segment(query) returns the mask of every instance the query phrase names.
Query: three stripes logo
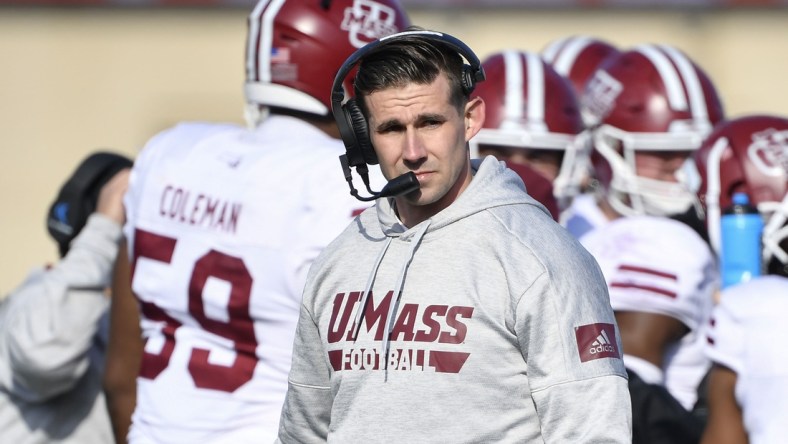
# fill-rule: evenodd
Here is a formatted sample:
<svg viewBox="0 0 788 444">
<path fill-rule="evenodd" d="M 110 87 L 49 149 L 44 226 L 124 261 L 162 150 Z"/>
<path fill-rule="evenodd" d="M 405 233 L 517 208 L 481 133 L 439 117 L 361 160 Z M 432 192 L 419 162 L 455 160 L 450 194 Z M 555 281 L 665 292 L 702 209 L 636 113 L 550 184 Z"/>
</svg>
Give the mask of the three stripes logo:
<svg viewBox="0 0 788 444">
<path fill-rule="evenodd" d="M 615 327 L 613 324 L 601 323 L 597 323 L 580 326 L 575 328 L 575 332 L 580 360 L 584 362 L 596 359 L 605 358 L 620 358 L 620 354 L 618 348 L 615 333 Z"/>
</svg>

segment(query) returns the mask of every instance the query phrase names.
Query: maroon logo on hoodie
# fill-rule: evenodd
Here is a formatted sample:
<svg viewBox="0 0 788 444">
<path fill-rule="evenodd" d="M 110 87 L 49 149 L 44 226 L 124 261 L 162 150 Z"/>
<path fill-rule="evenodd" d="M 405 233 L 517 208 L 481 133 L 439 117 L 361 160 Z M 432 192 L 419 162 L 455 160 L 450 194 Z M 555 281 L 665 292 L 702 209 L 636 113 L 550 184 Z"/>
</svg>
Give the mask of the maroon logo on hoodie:
<svg viewBox="0 0 788 444">
<path fill-rule="evenodd" d="M 472 317 L 474 307 L 402 303 L 395 314 L 389 340 L 393 342 L 386 350 L 382 350 L 389 308 L 394 298 L 394 293 L 390 291 L 379 301 L 371 293 L 366 303 L 360 327 L 355 325 L 356 310 L 364 292 L 339 293 L 335 296 L 326 340 L 330 344 L 336 344 L 341 347 L 327 352 L 334 371 L 353 370 L 378 370 L 382 369 L 458 373 L 471 354 L 449 350 L 455 346 L 464 342 L 467 331 L 466 320 Z M 360 337 L 371 338 L 377 343 L 375 347 L 356 346 L 356 334 Z M 421 348 L 420 343 L 440 345 L 440 351 L 434 346 Z"/>
<path fill-rule="evenodd" d="M 581 362 L 610 357 L 613 358 L 620 358 L 620 354 L 618 349 L 614 325 L 605 323 L 596 323 L 575 327 L 575 332 L 578 350 Z"/>
</svg>

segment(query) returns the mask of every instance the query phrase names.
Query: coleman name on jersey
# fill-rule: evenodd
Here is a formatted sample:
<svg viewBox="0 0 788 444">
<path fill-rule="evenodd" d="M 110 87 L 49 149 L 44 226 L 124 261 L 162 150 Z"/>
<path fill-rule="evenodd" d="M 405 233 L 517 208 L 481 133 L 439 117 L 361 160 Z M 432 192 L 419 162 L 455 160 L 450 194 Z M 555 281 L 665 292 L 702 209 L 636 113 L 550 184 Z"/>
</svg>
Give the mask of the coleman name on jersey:
<svg viewBox="0 0 788 444">
<path fill-rule="evenodd" d="M 167 185 L 163 190 L 160 200 L 159 216 L 178 222 L 208 228 L 235 234 L 243 204 L 229 201 L 201 193 L 194 193 L 183 188 L 171 185 Z"/>
</svg>

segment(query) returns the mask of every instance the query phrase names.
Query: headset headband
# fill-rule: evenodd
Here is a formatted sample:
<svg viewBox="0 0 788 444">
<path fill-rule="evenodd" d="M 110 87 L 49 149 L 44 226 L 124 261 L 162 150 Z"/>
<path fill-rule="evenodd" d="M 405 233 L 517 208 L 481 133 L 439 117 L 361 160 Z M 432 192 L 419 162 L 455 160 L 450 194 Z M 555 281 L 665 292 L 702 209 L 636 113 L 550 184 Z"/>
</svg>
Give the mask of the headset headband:
<svg viewBox="0 0 788 444">
<path fill-rule="evenodd" d="M 363 57 L 377 48 L 392 41 L 411 36 L 419 36 L 429 40 L 439 41 L 448 45 L 467 60 L 470 66 L 474 82 L 485 81 L 485 74 L 478 57 L 465 43 L 453 36 L 441 32 L 424 30 L 422 31 L 406 31 L 389 35 L 376 40 L 356 50 L 341 66 L 333 82 L 331 99 L 332 111 L 336 119 L 343 115 L 341 108 L 345 95 L 343 84 L 348 74 Z"/>
</svg>

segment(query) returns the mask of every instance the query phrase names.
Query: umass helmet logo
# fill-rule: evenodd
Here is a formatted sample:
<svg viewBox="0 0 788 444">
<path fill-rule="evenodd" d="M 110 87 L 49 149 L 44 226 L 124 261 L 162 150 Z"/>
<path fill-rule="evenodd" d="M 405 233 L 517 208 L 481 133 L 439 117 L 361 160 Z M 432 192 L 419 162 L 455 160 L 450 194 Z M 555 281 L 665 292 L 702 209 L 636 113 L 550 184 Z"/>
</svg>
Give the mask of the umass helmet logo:
<svg viewBox="0 0 788 444">
<path fill-rule="evenodd" d="M 359 48 L 377 39 L 397 32 L 396 21 L 396 13 L 395 9 L 389 6 L 385 5 L 373 0 L 355 0 L 352 7 L 347 7 L 344 12 L 344 18 L 340 29 L 348 31 L 350 43 L 355 47 Z"/>
<path fill-rule="evenodd" d="M 785 177 L 788 173 L 788 130 L 777 131 L 774 127 L 752 134 L 752 142 L 748 149 L 748 156 L 753 163 L 760 171 L 766 175 L 776 177 Z"/>
<path fill-rule="evenodd" d="M 595 125 L 600 123 L 611 112 L 618 97 L 621 93 L 623 89 L 623 84 L 604 70 L 598 70 L 589 82 L 586 88 L 582 103 L 582 109 L 584 120 Z"/>
</svg>

